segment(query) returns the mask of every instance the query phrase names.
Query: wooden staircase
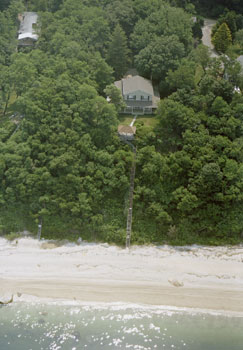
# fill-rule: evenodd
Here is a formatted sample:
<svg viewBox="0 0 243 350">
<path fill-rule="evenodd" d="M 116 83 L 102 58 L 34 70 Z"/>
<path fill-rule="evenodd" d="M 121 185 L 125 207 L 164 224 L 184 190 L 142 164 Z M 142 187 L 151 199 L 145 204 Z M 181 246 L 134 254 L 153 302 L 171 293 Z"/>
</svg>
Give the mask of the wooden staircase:
<svg viewBox="0 0 243 350">
<path fill-rule="evenodd" d="M 130 246 L 131 234 L 132 226 L 132 222 L 133 202 L 134 186 L 136 167 L 136 148 L 131 142 L 127 141 L 125 142 L 130 145 L 132 147 L 133 153 L 133 160 L 130 175 L 130 179 L 129 198 L 129 203 L 127 217 L 126 237 L 126 248 L 129 248 Z"/>
</svg>

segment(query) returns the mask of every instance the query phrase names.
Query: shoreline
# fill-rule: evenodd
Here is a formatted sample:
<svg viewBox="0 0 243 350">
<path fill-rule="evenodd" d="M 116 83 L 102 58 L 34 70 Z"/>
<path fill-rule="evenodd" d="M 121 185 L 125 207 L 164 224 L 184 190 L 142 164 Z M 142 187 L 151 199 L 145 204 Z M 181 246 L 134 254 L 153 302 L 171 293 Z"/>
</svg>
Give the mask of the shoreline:
<svg viewBox="0 0 243 350">
<path fill-rule="evenodd" d="M 243 317 L 243 250 L 242 246 L 228 247 L 172 247 L 168 246 L 152 247 L 133 247 L 127 250 L 105 244 L 69 244 L 59 247 L 45 241 L 39 241 L 29 238 L 24 238 L 19 240 L 17 245 L 0 238 L 0 295 L 14 294 L 14 301 L 51 300 L 57 302 L 86 303 L 117 303 L 137 305 L 142 305 L 146 307 L 171 308 L 185 309 L 194 312 L 201 310 L 205 312 L 217 312 L 221 314 L 233 314 Z"/>
<path fill-rule="evenodd" d="M 0 290 L 3 294 L 10 293 L 14 295 L 14 302 L 45 302 L 58 304 L 69 303 L 77 305 L 111 305 L 115 304 L 130 305 L 135 305 L 139 307 L 156 308 L 164 310 L 174 310 L 199 313 L 204 313 L 243 317 L 242 291 L 218 290 L 203 288 L 175 288 L 150 284 L 150 285 L 139 283 L 126 283 L 122 282 L 116 283 L 112 281 L 100 282 L 102 281 L 81 281 L 71 280 L 62 281 L 24 280 L 20 281 L 0 278 Z"/>
</svg>

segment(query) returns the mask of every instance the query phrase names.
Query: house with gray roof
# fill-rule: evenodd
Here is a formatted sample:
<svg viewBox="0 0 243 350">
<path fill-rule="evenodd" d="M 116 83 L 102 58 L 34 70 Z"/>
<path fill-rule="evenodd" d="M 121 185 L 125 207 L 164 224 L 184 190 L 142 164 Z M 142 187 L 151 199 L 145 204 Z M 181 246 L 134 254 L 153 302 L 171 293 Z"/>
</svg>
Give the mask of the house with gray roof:
<svg viewBox="0 0 243 350">
<path fill-rule="evenodd" d="M 115 86 L 121 91 L 126 106 L 122 112 L 130 114 L 151 114 L 157 109 L 157 105 L 160 99 L 158 92 L 156 92 L 153 86 L 151 81 L 142 77 L 138 75 L 133 76 L 128 76 L 120 80 L 115 82 Z"/>
<path fill-rule="evenodd" d="M 32 46 L 38 39 L 38 35 L 36 31 L 37 27 L 37 23 L 38 17 L 37 13 L 33 12 L 24 12 L 23 14 L 19 15 L 20 25 L 20 27 L 18 33 L 18 46 Z"/>
</svg>

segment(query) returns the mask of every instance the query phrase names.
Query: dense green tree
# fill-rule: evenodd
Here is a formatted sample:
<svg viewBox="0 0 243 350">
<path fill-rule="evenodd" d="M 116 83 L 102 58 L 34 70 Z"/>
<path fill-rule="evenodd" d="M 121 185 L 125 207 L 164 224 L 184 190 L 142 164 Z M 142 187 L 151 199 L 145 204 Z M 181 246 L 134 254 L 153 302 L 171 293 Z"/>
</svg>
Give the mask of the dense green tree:
<svg viewBox="0 0 243 350">
<path fill-rule="evenodd" d="M 115 107 L 118 112 L 122 110 L 126 105 L 123 99 L 123 97 L 120 90 L 113 84 L 111 84 L 106 87 L 104 91 L 106 95 L 112 104 L 114 104 Z"/>
<path fill-rule="evenodd" d="M 114 132 L 117 126 L 116 112 L 113 106 L 108 104 L 104 98 L 98 96 L 94 88 L 86 85 L 82 85 L 69 79 L 67 75 L 63 75 L 56 79 L 43 78 L 25 94 L 18 99 L 18 109 L 24 116 L 21 126 L 21 133 L 16 134 L 15 138 L 4 145 L 1 160 L 3 161 L 2 176 L 4 187 L 2 188 L 3 198 L 9 205 L 17 202 L 30 207 L 26 215 L 31 213 L 36 217 L 41 217 L 47 222 L 51 216 L 66 216 L 73 219 L 72 223 L 79 226 L 86 225 L 87 227 L 99 219 L 102 224 L 105 207 L 101 204 L 115 192 L 124 193 L 128 185 L 128 179 L 126 175 L 129 160 L 126 151 L 118 162 L 116 152 L 116 139 L 114 139 Z M 96 231 L 101 231 L 101 227 L 96 227 Z"/>
<path fill-rule="evenodd" d="M 164 79 L 169 69 L 174 69 L 178 67 L 180 60 L 185 54 L 184 45 L 181 43 L 176 35 L 172 35 L 170 36 L 162 36 L 164 37 L 154 39 L 147 47 L 141 50 L 137 56 L 135 56 L 135 65 L 137 69 L 140 74 L 158 81 Z"/>
<path fill-rule="evenodd" d="M 188 109 L 172 100 L 163 102 L 158 114 L 160 122 L 157 131 L 158 145 L 163 152 L 159 155 L 154 148 L 147 159 L 145 155 L 146 147 L 141 150 L 141 156 L 138 160 L 140 170 L 136 171 L 139 178 L 139 185 L 136 195 L 136 202 L 138 213 L 144 218 L 150 216 L 154 217 L 155 223 L 153 231 L 157 238 L 162 234 L 164 237 L 172 235 L 180 240 L 187 237 L 197 236 L 197 240 L 202 237 L 221 237 L 238 234 L 242 228 L 242 217 L 240 210 L 242 199 L 241 193 L 242 189 L 242 178 L 241 161 L 242 143 L 237 137 L 236 131 L 239 126 L 234 113 L 229 105 L 218 97 L 210 114 L 196 114 L 192 109 Z M 217 112 L 218 116 L 214 119 L 212 111 Z M 160 156 L 160 162 L 156 161 Z"/>
<path fill-rule="evenodd" d="M 166 80 L 171 90 L 173 91 L 179 88 L 180 89 L 191 89 L 195 88 L 196 84 L 195 71 L 196 73 L 196 64 L 193 62 L 186 60 L 184 60 L 176 70 L 169 70 L 167 75 Z"/>
<path fill-rule="evenodd" d="M 202 28 L 204 24 L 204 21 L 202 17 L 197 16 L 195 22 L 193 24 L 192 29 L 193 37 L 199 39 L 201 39 L 203 34 L 202 33 Z"/>
<path fill-rule="evenodd" d="M 223 56 L 222 59 L 224 70 L 224 74 L 225 78 L 229 81 L 235 86 L 240 86 L 242 78 L 241 70 L 241 66 L 239 62 L 234 60 L 230 60 L 227 56 Z"/>
<path fill-rule="evenodd" d="M 237 31 L 235 35 L 235 40 L 236 42 L 241 44 L 243 47 L 243 29 L 242 29 L 238 31 Z"/>
<path fill-rule="evenodd" d="M 32 86 L 34 84 L 37 77 L 37 71 L 34 65 L 28 60 L 28 56 L 22 53 L 21 53 L 13 55 L 12 58 L 12 63 L 10 67 L 9 68 L 9 82 L 11 85 L 14 92 L 19 96 L 28 90 L 28 88 Z"/>
<path fill-rule="evenodd" d="M 86 7 L 82 2 L 74 0 L 65 1 L 60 10 L 53 14 L 45 12 L 41 18 L 42 25 L 41 36 L 39 42 L 39 48 L 55 53 L 56 53 L 60 45 L 61 47 L 71 42 L 76 42 L 81 46 L 83 50 L 90 51 L 99 51 L 104 57 L 110 37 L 110 30 L 108 21 L 104 10 L 98 7 Z"/>
<path fill-rule="evenodd" d="M 28 10 L 37 11 L 52 11 L 54 12 L 58 10 L 62 4 L 63 2 L 63 0 L 29 0 L 28 3 Z"/>
<path fill-rule="evenodd" d="M 230 30 L 226 23 L 222 23 L 218 29 L 215 33 L 212 39 L 212 43 L 214 44 L 216 50 L 219 52 L 225 53 L 226 51 L 232 43 L 232 38 Z"/>
<path fill-rule="evenodd" d="M 16 38 L 16 34 L 18 27 L 19 23 L 17 20 L 18 8 L 18 6 L 20 11 L 21 9 L 21 3 L 16 2 L 12 2 L 8 9 L 4 12 L 0 12 L 0 64 L 7 65 L 11 64 L 10 63 L 10 57 L 12 53 L 16 51 L 17 42 Z"/>
<path fill-rule="evenodd" d="M 203 79 L 195 90 L 179 89 L 167 99 L 161 101 L 158 111 L 158 124 L 155 130 L 156 138 L 155 148 L 143 146 L 138 157 L 137 176 L 137 188 L 135 201 L 137 208 L 135 229 L 142 235 L 142 230 L 139 224 L 148 225 L 149 218 L 153 217 L 154 223 L 149 226 L 155 240 L 162 236 L 180 240 L 187 239 L 198 241 L 202 237 L 212 239 L 216 236 L 220 238 L 239 235 L 242 229 L 242 220 L 241 207 L 243 198 L 241 194 L 242 188 L 242 107 L 242 94 L 233 93 L 234 83 L 230 78 L 227 82 L 222 76 L 222 64 L 218 60 L 210 63 L 204 73 Z M 236 77 L 238 73 L 232 62 L 228 61 L 224 68 Z M 161 159 L 157 163 L 156 159 Z"/>
<path fill-rule="evenodd" d="M 159 123 L 157 127 L 157 131 L 161 138 L 160 145 L 162 151 L 176 151 L 181 149 L 183 144 L 183 134 L 187 129 L 191 129 L 197 126 L 200 121 L 199 117 L 194 113 L 193 109 L 182 105 L 180 102 L 177 102 L 172 99 L 169 99 L 161 102 L 158 111 L 159 119 Z"/>
<path fill-rule="evenodd" d="M 6 15 L 9 21 L 15 25 L 15 26 L 19 26 L 18 15 L 20 13 L 24 11 L 25 10 L 24 1 L 22 0 L 12 0 L 9 6 L 5 12 Z"/>
<path fill-rule="evenodd" d="M 130 35 L 133 29 L 135 20 L 135 15 L 133 7 L 133 1 L 131 0 L 124 0 L 122 1 L 116 0 L 109 3 L 106 8 L 107 15 L 112 26 L 114 27 L 119 23 L 122 28 L 126 34 L 127 38 Z"/>
<path fill-rule="evenodd" d="M 235 12 L 231 11 L 227 11 L 226 13 L 220 16 L 215 26 L 213 27 L 212 32 L 212 36 L 214 36 L 217 31 L 222 24 L 225 23 L 226 23 L 229 28 L 233 39 L 234 39 L 236 31 L 237 31 L 236 18 L 237 16 Z"/>
<path fill-rule="evenodd" d="M 213 0 L 215 1 L 207 0 L 191 0 L 191 1 L 201 12 L 205 13 L 214 17 L 216 17 L 225 12 L 225 9 L 233 10 L 238 12 L 239 13 L 243 13 L 243 6 L 240 0 Z"/>
<path fill-rule="evenodd" d="M 167 4 L 163 3 L 158 11 L 154 12 L 144 20 L 140 19 L 135 25 L 133 34 L 131 36 L 131 47 L 133 48 L 133 52 L 136 53 L 148 46 L 156 37 L 176 35 L 181 43 L 183 44 L 186 52 L 191 49 L 192 41 L 192 24 L 191 17 L 181 9 L 172 7 Z M 180 18 L 180 21 L 177 19 Z"/>
<path fill-rule="evenodd" d="M 114 74 L 116 79 L 118 79 L 122 77 L 126 71 L 129 65 L 130 60 L 129 55 L 129 51 L 127 45 L 127 39 L 125 33 L 122 29 L 120 25 L 118 24 L 115 28 L 113 33 L 111 39 L 108 49 L 107 56 L 107 61 L 114 70 Z"/>
<path fill-rule="evenodd" d="M 206 71 L 206 69 L 211 61 L 209 48 L 206 46 L 202 44 L 199 44 L 195 49 L 191 51 L 189 55 L 189 59 L 193 60 L 195 63 L 200 64 L 204 71 Z"/>
<path fill-rule="evenodd" d="M 161 0 L 152 0 L 148 1 L 138 0 L 133 0 L 133 8 L 136 15 L 136 19 L 138 20 L 140 19 L 144 19 L 150 15 L 158 10 L 163 2 L 165 1 Z"/>
<path fill-rule="evenodd" d="M 1 101 L 0 99 L 1 104 L 2 114 L 5 115 L 8 107 L 9 101 L 11 96 L 12 88 L 10 81 L 10 79 L 9 68 L 6 66 L 0 65 L 0 77 L 1 95 Z"/>
</svg>

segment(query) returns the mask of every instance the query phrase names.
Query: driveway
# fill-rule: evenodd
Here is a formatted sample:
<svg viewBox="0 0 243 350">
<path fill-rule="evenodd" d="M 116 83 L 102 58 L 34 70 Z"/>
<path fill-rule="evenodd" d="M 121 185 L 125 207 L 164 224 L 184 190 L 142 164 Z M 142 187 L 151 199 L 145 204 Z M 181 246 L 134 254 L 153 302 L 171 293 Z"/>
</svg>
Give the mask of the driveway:
<svg viewBox="0 0 243 350">
<path fill-rule="evenodd" d="M 202 29 L 203 36 L 202 38 L 202 42 L 204 45 L 209 47 L 211 52 L 211 57 L 219 57 L 219 56 L 214 49 L 214 47 L 211 41 L 211 37 L 212 27 L 216 24 L 216 20 L 205 18 L 204 21 L 204 25 Z"/>
</svg>

